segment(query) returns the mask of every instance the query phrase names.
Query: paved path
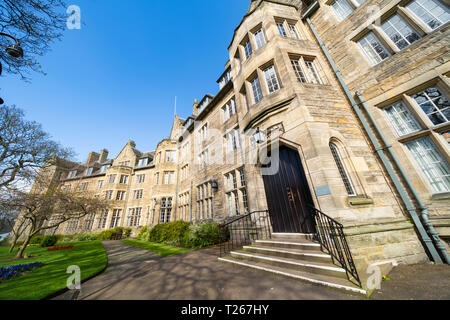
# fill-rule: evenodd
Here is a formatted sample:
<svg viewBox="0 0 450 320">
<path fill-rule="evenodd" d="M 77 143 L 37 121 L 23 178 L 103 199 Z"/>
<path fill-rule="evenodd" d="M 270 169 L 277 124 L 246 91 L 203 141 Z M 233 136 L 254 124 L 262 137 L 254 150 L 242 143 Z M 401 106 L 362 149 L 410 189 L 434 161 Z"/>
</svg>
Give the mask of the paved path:
<svg viewBox="0 0 450 320">
<path fill-rule="evenodd" d="M 390 281 L 383 281 L 381 290 L 374 292 L 370 299 L 379 300 L 450 300 L 450 265 L 444 265 L 420 264 L 422 265 L 404 265 L 394 268 L 389 275 Z"/>
<path fill-rule="evenodd" d="M 105 241 L 103 243 L 108 255 L 109 262 L 107 271 L 101 275 L 82 284 L 78 299 L 107 300 L 275 300 L 279 299 L 290 300 L 355 299 L 365 299 L 361 296 L 350 294 L 334 289 L 270 275 L 263 272 L 253 271 L 217 262 L 218 249 L 214 248 L 196 251 L 175 256 L 163 258 L 158 255 L 148 251 L 132 247 L 119 241 Z M 74 293 L 68 293 L 55 299 L 71 299 Z"/>
</svg>

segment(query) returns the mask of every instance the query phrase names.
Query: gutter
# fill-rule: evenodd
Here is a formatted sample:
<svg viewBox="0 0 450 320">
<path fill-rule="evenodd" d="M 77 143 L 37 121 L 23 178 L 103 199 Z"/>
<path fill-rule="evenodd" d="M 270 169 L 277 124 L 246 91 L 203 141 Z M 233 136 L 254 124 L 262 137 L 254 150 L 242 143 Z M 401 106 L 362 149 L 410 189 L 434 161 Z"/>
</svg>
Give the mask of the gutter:
<svg viewBox="0 0 450 320">
<path fill-rule="evenodd" d="M 355 92 L 362 103 L 365 112 L 367 113 L 377 132 L 382 138 L 385 147 L 381 147 L 378 142 L 359 107 L 349 90 L 333 60 L 317 32 L 309 17 L 320 7 L 317 0 L 306 10 L 301 19 L 306 21 L 326 58 L 333 70 L 352 107 L 362 124 L 382 163 L 393 183 L 411 217 L 420 237 L 423 242 L 433 261 L 437 263 L 442 263 L 442 260 L 436 249 L 436 246 L 444 258 L 445 262 L 449 264 L 449 259 L 447 253 L 431 223 L 428 219 L 428 213 L 424 205 L 402 167 L 381 132 L 362 99 L 359 92 Z M 428 231 L 434 240 L 434 244 L 430 238 L 417 214 L 416 209 L 408 196 L 406 191 L 392 167 L 384 151 L 386 148 L 394 160 L 395 165 L 397 166 L 411 191 L 418 202 L 422 216 L 428 228 Z"/>
</svg>

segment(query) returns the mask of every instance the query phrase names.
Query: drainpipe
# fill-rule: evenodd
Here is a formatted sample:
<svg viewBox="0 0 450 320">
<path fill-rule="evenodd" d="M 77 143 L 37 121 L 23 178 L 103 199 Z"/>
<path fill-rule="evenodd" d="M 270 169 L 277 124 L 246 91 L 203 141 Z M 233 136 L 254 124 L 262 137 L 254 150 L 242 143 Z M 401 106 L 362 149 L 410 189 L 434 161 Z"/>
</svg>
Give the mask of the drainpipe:
<svg viewBox="0 0 450 320">
<path fill-rule="evenodd" d="M 429 219 L 429 213 L 426 206 L 421 199 L 408 176 L 399 162 L 395 154 L 392 150 L 392 146 L 390 146 L 382 132 L 377 124 L 377 123 L 368 109 L 366 104 L 359 91 L 357 91 L 356 94 L 365 112 L 368 116 L 370 121 L 373 125 L 376 132 L 380 137 L 384 146 L 393 160 L 395 165 L 399 170 L 401 175 L 415 199 L 421 212 L 422 221 L 425 225 L 427 229 L 427 233 L 429 234 L 445 263 L 450 264 L 450 259 L 446 249 L 442 243 L 439 237 L 439 233 L 434 229 L 434 227 Z"/>
<path fill-rule="evenodd" d="M 333 60 L 309 18 L 310 15 L 318 9 L 319 5 L 316 0 L 307 10 L 302 17 L 303 21 L 305 19 L 318 43 L 331 66 L 354 111 L 355 111 L 377 153 L 389 175 L 406 208 L 409 213 L 418 232 L 434 262 L 439 263 L 443 263 L 432 241 L 425 230 L 418 216 L 414 206 L 410 200 L 405 190 L 400 182 L 384 152 L 384 148 L 380 146 L 358 105 L 351 94 Z"/>
</svg>

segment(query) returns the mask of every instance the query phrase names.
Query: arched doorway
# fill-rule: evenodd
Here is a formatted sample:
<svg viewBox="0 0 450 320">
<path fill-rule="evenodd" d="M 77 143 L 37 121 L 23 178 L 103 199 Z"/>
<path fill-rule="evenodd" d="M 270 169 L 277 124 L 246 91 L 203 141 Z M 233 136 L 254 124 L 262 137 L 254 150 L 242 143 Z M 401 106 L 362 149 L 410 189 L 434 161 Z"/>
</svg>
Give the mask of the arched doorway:
<svg viewBox="0 0 450 320">
<path fill-rule="evenodd" d="M 274 233 L 315 233 L 315 224 L 308 205 L 314 206 L 313 200 L 311 194 L 304 169 L 298 151 L 292 149 L 286 146 L 279 146 L 279 170 L 273 175 L 263 175 L 266 196 Z"/>
</svg>

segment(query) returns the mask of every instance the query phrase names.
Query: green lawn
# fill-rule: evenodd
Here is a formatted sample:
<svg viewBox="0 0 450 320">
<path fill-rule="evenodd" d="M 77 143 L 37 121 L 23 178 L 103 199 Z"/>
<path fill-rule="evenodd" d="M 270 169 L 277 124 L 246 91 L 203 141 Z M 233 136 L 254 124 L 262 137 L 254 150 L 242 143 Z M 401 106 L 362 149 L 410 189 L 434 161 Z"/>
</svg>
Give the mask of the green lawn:
<svg viewBox="0 0 450 320">
<path fill-rule="evenodd" d="M 72 265 L 76 265 L 80 267 L 82 280 L 87 278 L 97 273 L 106 267 L 107 263 L 107 256 L 101 241 L 92 241 L 88 242 L 72 242 L 73 248 L 67 250 L 49 251 L 45 248 L 35 247 L 28 248 L 25 253 L 33 257 L 27 259 L 12 261 L 3 261 L 14 256 L 14 254 L 8 254 L 9 247 L 0 247 L 0 266 L 6 267 L 12 265 L 33 263 L 34 262 L 41 262 L 46 265 L 31 272 L 10 280 L 4 283 L 0 283 L 0 300 L 38 300 L 67 287 L 66 281 L 70 275 L 66 273 L 68 267 Z"/>
<path fill-rule="evenodd" d="M 132 239 L 128 239 L 126 240 L 121 240 L 125 243 L 129 245 L 147 250 L 154 252 L 164 257 L 166 257 L 184 253 L 193 251 L 192 249 L 182 248 L 172 246 L 163 244 L 149 242 L 140 240 Z"/>
</svg>

